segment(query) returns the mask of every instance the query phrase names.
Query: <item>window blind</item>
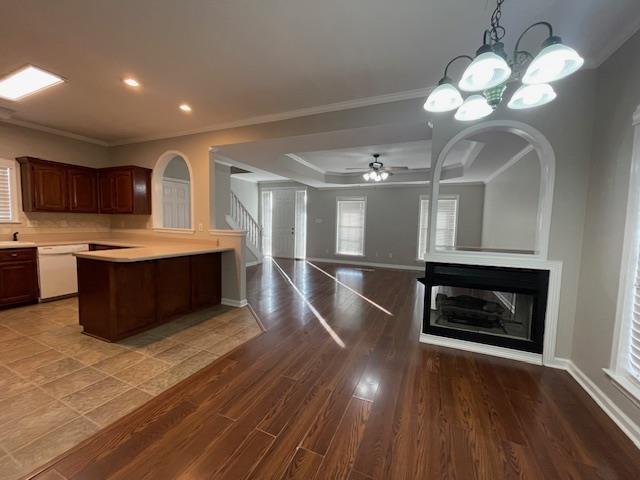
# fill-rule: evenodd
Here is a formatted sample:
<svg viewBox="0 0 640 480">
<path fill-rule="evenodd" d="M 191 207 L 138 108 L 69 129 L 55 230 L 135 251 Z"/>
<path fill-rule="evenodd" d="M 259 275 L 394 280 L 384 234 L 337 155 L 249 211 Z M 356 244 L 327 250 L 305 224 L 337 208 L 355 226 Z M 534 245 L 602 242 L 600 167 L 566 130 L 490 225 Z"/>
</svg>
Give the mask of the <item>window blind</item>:
<svg viewBox="0 0 640 480">
<path fill-rule="evenodd" d="M 336 253 L 346 255 L 364 255 L 365 215 L 365 200 L 362 199 L 358 200 L 337 200 L 337 218 L 336 241 Z"/>
<path fill-rule="evenodd" d="M 11 169 L 6 166 L 0 166 L 0 222 L 9 222 L 13 221 L 14 212 L 13 211 L 13 201 L 12 197 L 13 193 L 11 187 Z"/>
<path fill-rule="evenodd" d="M 436 230 L 436 246 L 455 246 L 457 227 L 458 198 L 441 198 L 438 202 L 438 214 Z M 418 249 L 418 259 L 423 260 L 426 252 L 428 240 L 429 206 L 429 199 L 420 199 Z"/>
<path fill-rule="evenodd" d="M 640 380 L 640 259 L 639 257 L 636 267 L 635 281 L 633 285 L 632 300 L 631 329 L 629 337 L 629 342 L 628 369 L 630 374 L 638 380 Z"/>
</svg>

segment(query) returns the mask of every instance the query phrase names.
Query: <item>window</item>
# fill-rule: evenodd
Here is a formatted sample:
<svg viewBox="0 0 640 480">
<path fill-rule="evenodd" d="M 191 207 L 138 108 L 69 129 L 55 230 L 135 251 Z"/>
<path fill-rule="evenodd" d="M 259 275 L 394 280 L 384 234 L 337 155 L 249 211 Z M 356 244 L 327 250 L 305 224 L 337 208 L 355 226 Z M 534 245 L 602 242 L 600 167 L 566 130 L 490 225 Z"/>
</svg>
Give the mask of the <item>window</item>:
<svg viewBox="0 0 640 480">
<path fill-rule="evenodd" d="M 337 205 L 336 250 L 336 254 L 342 255 L 363 256 L 364 252 L 365 221 L 366 211 L 366 198 L 337 198 Z"/>
<path fill-rule="evenodd" d="M 627 209 L 622 256 L 618 299 L 610 369 L 605 369 L 606 374 L 612 379 L 614 384 L 629 398 L 640 406 L 640 207 L 640 150 L 640 106 L 634 116 L 635 129 L 627 205 Z"/>
<path fill-rule="evenodd" d="M 438 203 L 438 210 L 436 232 L 436 246 L 440 246 L 451 247 L 455 246 L 457 230 L 458 196 L 440 196 Z M 417 259 L 424 260 L 427 248 L 428 238 L 429 200 L 429 196 L 420 196 L 420 203 L 418 242 L 418 252 Z"/>
<path fill-rule="evenodd" d="M 153 229 L 161 231 L 165 230 L 176 233 L 194 233 L 192 208 L 193 198 L 191 169 L 187 159 L 180 152 L 170 151 L 162 155 L 154 168 L 152 178 L 153 189 L 152 200 Z"/>
<path fill-rule="evenodd" d="M 13 223 L 18 221 L 17 192 L 17 184 L 15 162 L 7 160 L 0 159 L 0 223 Z"/>
</svg>

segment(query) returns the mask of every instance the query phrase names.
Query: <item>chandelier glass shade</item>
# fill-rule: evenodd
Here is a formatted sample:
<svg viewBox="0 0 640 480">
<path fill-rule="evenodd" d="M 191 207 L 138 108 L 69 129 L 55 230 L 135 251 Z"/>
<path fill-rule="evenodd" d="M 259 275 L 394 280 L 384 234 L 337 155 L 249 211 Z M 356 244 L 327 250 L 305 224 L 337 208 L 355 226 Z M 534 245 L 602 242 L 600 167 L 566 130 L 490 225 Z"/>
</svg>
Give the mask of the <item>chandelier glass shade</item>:
<svg viewBox="0 0 640 480">
<path fill-rule="evenodd" d="M 552 25 L 546 22 L 537 22 L 525 29 L 518 39 L 511 57 L 506 54 L 502 40 L 507 30 L 500 25 L 501 9 L 504 0 L 498 0 L 491 19 L 491 28 L 484 31 L 483 45 L 478 49 L 474 58 L 467 55 L 456 56 L 446 65 L 443 77 L 436 88 L 431 91 L 424 105 L 424 109 L 430 112 L 438 113 L 456 110 L 455 119 L 462 121 L 476 120 L 490 115 L 502 101 L 508 86 L 514 83 L 520 83 L 507 104 L 508 108 L 520 110 L 537 107 L 548 103 L 556 99 L 556 93 L 549 83 L 565 78 L 582 67 L 584 60 L 574 49 L 563 44 L 561 38 L 553 34 Z M 519 47 L 522 38 L 532 29 L 540 26 L 548 29 L 548 37 L 542 44 L 540 52 L 535 56 Z M 463 73 L 456 88 L 448 75 L 448 70 L 452 63 L 460 59 L 467 59 L 470 63 Z M 470 94 L 464 100 L 462 92 Z"/>
</svg>

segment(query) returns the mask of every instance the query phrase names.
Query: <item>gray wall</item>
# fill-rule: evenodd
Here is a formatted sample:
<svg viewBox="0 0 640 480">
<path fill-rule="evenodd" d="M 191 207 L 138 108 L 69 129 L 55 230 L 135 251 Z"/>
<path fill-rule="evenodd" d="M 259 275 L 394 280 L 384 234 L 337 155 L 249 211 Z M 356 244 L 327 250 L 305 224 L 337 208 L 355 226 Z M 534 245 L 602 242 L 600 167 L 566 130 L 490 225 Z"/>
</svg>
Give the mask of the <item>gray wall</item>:
<svg viewBox="0 0 640 480">
<path fill-rule="evenodd" d="M 572 358 L 575 364 L 636 423 L 640 425 L 640 410 L 618 391 L 604 375 L 602 368 L 609 367 L 619 282 L 633 135 L 632 114 L 640 102 L 640 32 L 636 34 L 599 68 L 597 76 L 597 94 L 590 101 L 596 101 L 596 122 L 591 147 L 593 152 L 584 233 L 582 258 Z"/>
<path fill-rule="evenodd" d="M 417 261 L 418 225 L 420 196 L 429 194 L 427 187 L 411 186 L 391 187 L 381 186 L 379 187 L 324 189 L 307 188 L 307 216 L 308 220 L 307 243 L 307 256 L 313 258 L 324 258 L 410 266 L 423 267 L 425 262 Z M 367 197 L 365 257 L 335 256 L 336 201 L 338 197 Z M 446 185 L 442 190 L 442 194 L 459 195 L 458 243 L 468 245 L 479 244 L 481 237 L 484 185 L 473 184 L 465 186 Z M 261 185 L 261 189 L 275 188 L 273 185 Z M 289 186 L 297 184 L 291 183 L 278 186 Z"/>
<path fill-rule="evenodd" d="M 238 198 L 254 219 L 258 220 L 259 189 L 257 183 L 241 179 L 235 176 L 231 176 L 230 181 L 230 189 Z"/>
<path fill-rule="evenodd" d="M 486 184 L 485 189 L 484 208 L 482 234 L 482 247 L 487 248 L 493 248 L 527 250 L 534 250 L 535 246 L 539 193 L 540 164 L 537 154 L 533 151 L 522 158 Z"/>
</svg>

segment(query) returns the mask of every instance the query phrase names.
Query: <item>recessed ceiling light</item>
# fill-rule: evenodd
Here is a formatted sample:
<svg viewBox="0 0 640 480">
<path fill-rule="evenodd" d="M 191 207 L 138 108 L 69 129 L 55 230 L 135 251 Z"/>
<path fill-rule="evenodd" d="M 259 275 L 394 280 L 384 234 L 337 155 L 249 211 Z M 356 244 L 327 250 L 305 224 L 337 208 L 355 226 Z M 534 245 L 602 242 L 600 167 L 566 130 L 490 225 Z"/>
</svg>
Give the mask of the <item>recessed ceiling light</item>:
<svg viewBox="0 0 640 480">
<path fill-rule="evenodd" d="M 191 106 L 189 104 L 183 103 L 179 105 L 180 110 L 184 112 L 191 112 L 192 110 Z"/>
<path fill-rule="evenodd" d="M 21 69 L 4 77 L 0 82 L 0 97 L 9 100 L 15 101 L 65 81 L 62 78 L 56 75 L 31 65 L 27 65 Z"/>
<path fill-rule="evenodd" d="M 128 86 L 136 88 L 140 86 L 140 84 L 136 79 L 131 77 L 127 77 L 122 80 L 124 84 L 125 83 Z"/>
</svg>

